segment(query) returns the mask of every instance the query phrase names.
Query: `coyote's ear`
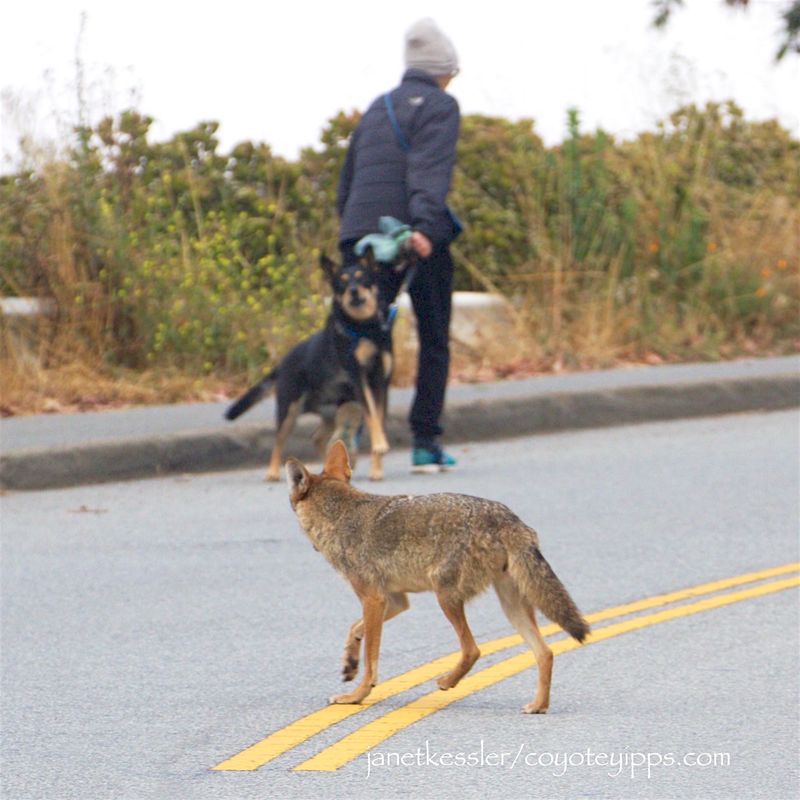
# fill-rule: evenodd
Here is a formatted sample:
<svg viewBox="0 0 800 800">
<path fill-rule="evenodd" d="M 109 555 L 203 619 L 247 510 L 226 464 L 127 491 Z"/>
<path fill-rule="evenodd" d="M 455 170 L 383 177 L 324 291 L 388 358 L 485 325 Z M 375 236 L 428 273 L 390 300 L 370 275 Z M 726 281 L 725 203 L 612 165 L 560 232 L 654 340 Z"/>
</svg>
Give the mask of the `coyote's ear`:
<svg viewBox="0 0 800 800">
<path fill-rule="evenodd" d="M 325 254 L 321 254 L 320 259 L 320 265 L 329 281 L 333 282 L 339 269 L 337 264 Z"/>
<path fill-rule="evenodd" d="M 308 472 L 301 462 L 294 458 L 289 458 L 286 463 L 286 476 L 289 489 L 291 502 L 294 503 L 302 499 L 308 492 L 310 484 L 310 476 Z"/>
<path fill-rule="evenodd" d="M 329 450 L 324 467 L 324 474 L 332 478 L 345 482 L 349 482 L 352 472 L 349 462 L 347 450 L 342 440 L 337 439 Z"/>
</svg>

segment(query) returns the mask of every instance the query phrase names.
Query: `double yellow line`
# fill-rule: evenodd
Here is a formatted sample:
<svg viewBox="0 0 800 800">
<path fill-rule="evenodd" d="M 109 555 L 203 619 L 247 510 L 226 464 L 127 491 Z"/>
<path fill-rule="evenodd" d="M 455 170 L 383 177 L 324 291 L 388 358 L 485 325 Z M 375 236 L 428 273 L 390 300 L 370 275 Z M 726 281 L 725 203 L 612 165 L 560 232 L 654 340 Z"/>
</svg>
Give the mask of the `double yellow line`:
<svg viewBox="0 0 800 800">
<path fill-rule="evenodd" d="M 592 625 L 614 618 L 636 616 L 594 629 L 583 645 L 588 645 L 660 623 L 777 592 L 800 585 L 800 563 L 791 563 L 779 567 L 732 577 L 610 608 L 586 616 Z M 359 757 L 404 728 L 463 698 L 530 668 L 535 663 L 532 653 L 526 652 L 506 659 L 463 679 L 455 688 L 444 692 L 437 690 L 371 721 L 311 758 L 294 767 L 295 771 L 333 771 Z M 362 705 L 330 705 L 290 724 L 214 767 L 217 771 L 248 771 L 255 770 L 335 724 L 376 704 L 428 681 L 453 668 L 461 653 L 451 653 L 379 684 Z M 480 644 L 481 654 L 488 655 L 515 647 L 523 643 L 519 636 L 515 635 Z M 561 639 L 550 644 L 555 655 L 581 647 L 573 639 Z M 546 636 L 561 632 L 557 625 L 546 625 L 540 630 Z M 758 585 L 736 591 L 728 591 L 750 583 Z M 641 613 L 665 606 L 671 606 L 647 615 Z M 769 580 L 791 573 L 795 574 L 781 580 Z"/>
</svg>

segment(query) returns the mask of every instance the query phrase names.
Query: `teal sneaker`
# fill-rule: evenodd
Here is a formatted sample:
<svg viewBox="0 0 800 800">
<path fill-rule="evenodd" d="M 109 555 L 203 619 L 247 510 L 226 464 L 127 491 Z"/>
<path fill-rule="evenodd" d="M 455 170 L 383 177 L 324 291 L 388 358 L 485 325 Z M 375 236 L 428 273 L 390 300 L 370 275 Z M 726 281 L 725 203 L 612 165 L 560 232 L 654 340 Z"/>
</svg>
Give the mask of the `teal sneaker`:
<svg viewBox="0 0 800 800">
<path fill-rule="evenodd" d="M 457 462 L 455 458 L 443 451 L 439 445 L 434 445 L 430 447 L 415 447 L 412 452 L 412 473 L 425 474 L 437 473 L 441 471 L 447 471 L 456 467 Z"/>
</svg>

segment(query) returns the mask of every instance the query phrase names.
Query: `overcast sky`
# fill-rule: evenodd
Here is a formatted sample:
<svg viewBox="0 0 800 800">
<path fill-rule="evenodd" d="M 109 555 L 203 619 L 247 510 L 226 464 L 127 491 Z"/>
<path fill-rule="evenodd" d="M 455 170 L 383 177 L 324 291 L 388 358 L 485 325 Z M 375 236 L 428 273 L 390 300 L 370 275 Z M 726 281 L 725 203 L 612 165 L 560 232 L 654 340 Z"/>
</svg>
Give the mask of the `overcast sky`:
<svg viewBox="0 0 800 800">
<path fill-rule="evenodd" d="M 651 0 L 495 0 L 489 3 L 437 0 L 384 3 L 373 0 L 247 2 L 243 0 L 179 2 L 91 0 L 7 0 L 0 25 L 0 86 L 3 96 L 0 142 L 6 170 L 22 132 L 43 140 L 77 120 L 76 52 L 80 52 L 90 121 L 131 106 L 156 118 L 152 136 L 159 140 L 204 120 L 219 120 L 222 150 L 244 139 L 268 142 L 276 153 L 294 158 L 302 147 L 317 144 L 324 122 L 340 110 L 363 109 L 375 96 L 396 84 L 403 70 L 403 33 L 411 22 L 431 15 L 452 39 L 460 56 L 461 73 L 450 87 L 465 112 L 535 120 L 536 129 L 549 145 L 562 139 L 568 107 L 578 106 L 586 131 L 600 127 L 626 138 L 646 129 L 682 102 L 734 98 L 754 120 L 777 116 L 797 137 L 800 131 L 800 58 L 788 55 L 778 67 L 773 62 L 785 0 L 751 0 L 749 12 L 730 10 L 719 0 L 687 0 L 665 33 L 651 29 Z M 83 37 L 79 37 L 81 13 L 87 13 Z"/>
</svg>

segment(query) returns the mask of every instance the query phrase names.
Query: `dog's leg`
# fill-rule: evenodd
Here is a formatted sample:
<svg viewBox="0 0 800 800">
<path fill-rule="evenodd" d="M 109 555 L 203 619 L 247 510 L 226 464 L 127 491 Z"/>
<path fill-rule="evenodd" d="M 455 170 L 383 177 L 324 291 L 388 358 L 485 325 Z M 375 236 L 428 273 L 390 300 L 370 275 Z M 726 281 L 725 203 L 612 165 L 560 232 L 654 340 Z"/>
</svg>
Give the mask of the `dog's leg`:
<svg viewBox="0 0 800 800">
<path fill-rule="evenodd" d="M 504 612 L 509 620 L 534 653 L 539 671 L 538 689 L 534 701 L 522 707 L 523 713 L 546 713 L 549 706 L 553 659 L 552 651 L 543 638 L 537 624 L 533 608 L 522 597 L 517 589 L 506 576 L 495 581 L 494 586 Z"/>
<path fill-rule="evenodd" d="M 437 592 L 437 599 L 444 613 L 453 626 L 458 636 L 462 652 L 461 660 L 455 668 L 448 674 L 438 679 L 437 683 L 440 689 L 445 690 L 455 687 L 471 668 L 480 656 L 480 651 L 476 643 L 466 620 L 463 601 L 450 599 L 445 593 Z"/>
<path fill-rule="evenodd" d="M 390 384 L 393 371 L 393 365 L 394 361 L 392 351 L 384 351 L 381 355 L 383 372 L 384 384 L 386 387 Z"/>
<path fill-rule="evenodd" d="M 330 702 L 336 704 L 358 704 L 367 697 L 378 680 L 378 661 L 382 626 L 386 610 L 387 598 L 374 589 L 362 595 L 362 604 L 364 631 L 365 664 L 364 675 L 361 683 L 353 692 L 334 696 L 330 698 Z"/>
<path fill-rule="evenodd" d="M 386 444 L 387 452 L 389 447 L 386 437 L 386 420 L 388 409 L 388 387 L 392 365 L 392 357 L 390 353 L 383 353 L 379 377 L 376 383 L 374 400 L 377 414 L 377 425 Z M 372 480 L 383 480 L 382 452 L 372 452 L 372 467 L 370 476 Z"/>
<path fill-rule="evenodd" d="M 382 465 L 383 455 L 372 451 L 371 456 L 370 480 L 377 481 L 383 480 L 384 476 L 383 463 Z"/>
<path fill-rule="evenodd" d="M 355 468 L 357 460 L 358 450 L 356 439 L 359 427 L 363 421 L 364 413 L 362 404 L 355 401 L 350 401 L 341 404 L 337 409 L 335 416 L 335 428 L 329 440 L 329 444 L 338 439 L 342 439 L 347 447 L 350 460 L 351 468 Z"/>
<path fill-rule="evenodd" d="M 323 417 L 318 428 L 315 431 L 312 437 L 312 440 L 319 454 L 321 460 L 324 462 L 327 455 L 328 446 L 332 438 L 332 434 L 334 430 L 334 421 L 329 418 Z"/>
<path fill-rule="evenodd" d="M 286 442 L 290 434 L 293 429 L 302 407 L 303 397 L 289 404 L 289 405 L 285 416 L 279 425 L 270 461 L 265 478 L 268 481 L 276 481 L 280 480 L 280 469 L 282 461 L 282 453 Z"/>
<path fill-rule="evenodd" d="M 365 376 L 362 376 L 362 390 L 366 407 L 366 421 L 370 437 L 372 464 L 370 474 L 370 480 L 383 480 L 382 456 L 389 451 L 389 445 L 385 435 L 381 411 L 382 403 L 379 404 L 374 395 Z"/>
<path fill-rule="evenodd" d="M 372 463 L 370 474 L 371 480 L 382 480 L 383 476 L 382 456 L 390 449 L 385 433 L 384 421 L 385 403 L 385 376 L 384 372 L 387 361 L 380 353 L 380 361 L 375 369 L 371 366 L 379 352 L 375 342 L 362 337 L 355 349 L 354 356 L 359 366 L 359 382 L 358 389 L 362 403 L 366 410 L 366 421 L 370 436 Z M 377 370 L 378 376 L 377 397 L 368 376 L 368 370 Z M 391 359 L 388 364 L 391 368 Z"/>
<path fill-rule="evenodd" d="M 364 636 L 364 628 L 363 619 L 359 618 L 351 627 L 346 641 L 342 671 L 343 681 L 352 681 L 357 674 L 359 665 L 361 642 Z M 384 617 L 384 623 L 398 615 L 409 608 L 409 601 L 406 593 L 393 592 L 387 596 L 387 605 Z"/>
<path fill-rule="evenodd" d="M 385 454 L 390 449 L 384 432 L 378 403 L 365 377 L 362 377 L 362 389 L 367 411 L 367 423 L 370 435 L 372 451 L 381 454 Z"/>
</svg>

